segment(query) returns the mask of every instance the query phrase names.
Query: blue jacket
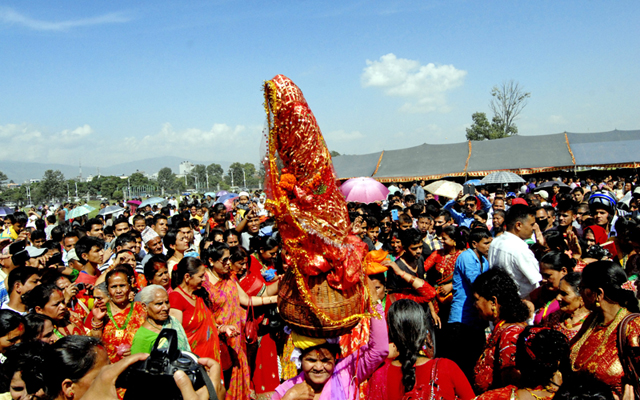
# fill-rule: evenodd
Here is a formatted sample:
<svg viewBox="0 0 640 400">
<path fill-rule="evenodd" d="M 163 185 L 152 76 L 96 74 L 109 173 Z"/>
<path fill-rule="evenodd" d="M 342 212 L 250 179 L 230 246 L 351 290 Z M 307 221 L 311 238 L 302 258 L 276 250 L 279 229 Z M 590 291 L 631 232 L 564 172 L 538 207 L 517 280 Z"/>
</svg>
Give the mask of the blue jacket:
<svg viewBox="0 0 640 400">
<path fill-rule="evenodd" d="M 455 210 L 453 206 L 457 200 L 451 200 L 445 204 L 444 209 L 450 212 L 456 224 L 460 226 L 469 227 L 474 220 L 473 214 L 471 217 L 467 217 L 465 213 L 461 213 Z M 488 213 L 491 209 L 492 205 L 482 194 L 476 192 L 476 197 L 481 200 L 483 210 Z"/>
<path fill-rule="evenodd" d="M 448 323 L 460 322 L 469 325 L 475 325 L 479 323 L 479 316 L 474 304 L 472 285 L 475 280 L 480 274 L 489 270 L 489 262 L 483 255 L 481 264 L 472 248 L 460 253 L 455 264 L 453 276 L 453 297 Z"/>
</svg>

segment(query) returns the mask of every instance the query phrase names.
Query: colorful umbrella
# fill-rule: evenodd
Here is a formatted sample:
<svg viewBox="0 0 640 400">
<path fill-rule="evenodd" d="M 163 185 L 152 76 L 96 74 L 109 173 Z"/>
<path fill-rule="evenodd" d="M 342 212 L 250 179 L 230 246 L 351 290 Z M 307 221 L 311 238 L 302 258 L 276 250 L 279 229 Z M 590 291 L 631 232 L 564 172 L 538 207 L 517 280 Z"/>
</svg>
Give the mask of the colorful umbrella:
<svg viewBox="0 0 640 400">
<path fill-rule="evenodd" d="M 229 194 L 229 192 L 225 190 L 220 190 L 222 191 L 218 191 L 215 196 L 218 197 L 225 196 L 223 195 Z"/>
<path fill-rule="evenodd" d="M 3 206 L 1 207 L 0 208 L 0 216 L 3 217 L 14 214 L 14 210 L 12 208 Z"/>
<path fill-rule="evenodd" d="M 232 199 L 238 197 L 238 194 L 234 193 L 227 193 L 219 198 L 216 202 L 217 203 L 222 203 L 224 204 L 227 200 Z"/>
<path fill-rule="evenodd" d="M 340 190 L 345 197 L 346 201 L 350 202 L 371 203 L 384 200 L 386 199 L 389 193 L 389 189 L 379 182 L 372 178 L 367 177 L 350 178 L 340 186 Z"/>
</svg>

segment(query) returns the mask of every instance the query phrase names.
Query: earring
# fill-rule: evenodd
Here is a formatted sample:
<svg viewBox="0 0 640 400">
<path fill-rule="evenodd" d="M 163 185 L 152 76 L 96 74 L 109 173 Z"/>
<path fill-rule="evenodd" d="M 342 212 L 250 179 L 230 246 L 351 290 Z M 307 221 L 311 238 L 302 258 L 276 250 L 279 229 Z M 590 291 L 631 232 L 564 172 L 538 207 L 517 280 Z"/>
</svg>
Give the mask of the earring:
<svg viewBox="0 0 640 400">
<path fill-rule="evenodd" d="M 601 305 L 599 301 L 596 301 L 595 304 L 595 306 L 599 308 L 600 306 L 601 308 Z"/>
<path fill-rule="evenodd" d="M 496 317 L 497 319 L 498 313 L 498 312 L 496 308 L 494 307 L 492 307 L 492 311 L 493 317 Z"/>
</svg>

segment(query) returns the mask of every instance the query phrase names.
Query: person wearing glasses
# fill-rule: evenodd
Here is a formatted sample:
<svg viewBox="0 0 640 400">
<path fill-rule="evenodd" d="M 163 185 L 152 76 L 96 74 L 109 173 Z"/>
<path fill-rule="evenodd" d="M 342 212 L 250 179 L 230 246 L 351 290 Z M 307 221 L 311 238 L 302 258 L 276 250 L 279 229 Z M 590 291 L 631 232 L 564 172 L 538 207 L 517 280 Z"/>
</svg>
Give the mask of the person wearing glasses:
<svg viewBox="0 0 640 400">
<path fill-rule="evenodd" d="M 488 213 L 491 209 L 492 205 L 481 193 L 477 192 L 475 196 L 470 195 L 464 198 L 464 212 L 459 212 L 454 209 L 454 206 L 458 199 L 462 199 L 462 190 L 459 194 L 457 199 L 453 199 L 446 203 L 443 209 L 450 212 L 457 225 L 469 228 L 471 224 L 475 221 L 474 214 L 478 209 L 478 200 L 482 203 L 482 210 Z"/>
<path fill-rule="evenodd" d="M 246 351 L 246 339 L 241 335 L 243 322 L 246 317 L 246 310 L 239 305 L 246 307 L 251 305 L 256 306 L 275 304 L 278 296 L 249 296 L 242 288 L 236 279 L 232 279 L 230 250 L 226 243 L 213 243 L 202 255 L 206 269 L 203 286 L 207 291 L 213 305 L 215 320 L 220 324 L 218 330 L 226 334 L 226 340 L 225 344 L 233 349 L 237 357 L 237 361 L 230 370 L 225 371 L 225 382 L 229 383 L 227 394 L 227 399 L 245 399 L 249 397 L 251 389 L 251 376 Z"/>
</svg>

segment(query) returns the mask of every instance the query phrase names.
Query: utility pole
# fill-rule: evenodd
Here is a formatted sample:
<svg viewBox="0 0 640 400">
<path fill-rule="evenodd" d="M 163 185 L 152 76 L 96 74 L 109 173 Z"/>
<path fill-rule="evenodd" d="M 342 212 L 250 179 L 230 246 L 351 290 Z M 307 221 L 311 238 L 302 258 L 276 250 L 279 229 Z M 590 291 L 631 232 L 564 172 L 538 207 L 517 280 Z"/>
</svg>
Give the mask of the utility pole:
<svg viewBox="0 0 640 400">
<path fill-rule="evenodd" d="M 234 170 L 230 169 L 231 181 L 231 185 L 233 188 L 234 184 L 234 180 L 233 171 Z"/>
<path fill-rule="evenodd" d="M 70 199 L 70 196 L 69 185 L 67 181 L 67 200 L 69 203 Z"/>
<path fill-rule="evenodd" d="M 77 182 L 75 182 L 75 196 L 78 197 L 78 189 Z"/>
<path fill-rule="evenodd" d="M 206 177 L 207 191 L 209 190 L 209 175 L 207 172 Z"/>
<path fill-rule="evenodd" d="M 247 189 L 246 182 L 246 176 L 244 168 L 242 168 L 243 176 L 243 181 L 244 189 Z"/>
</svg>

